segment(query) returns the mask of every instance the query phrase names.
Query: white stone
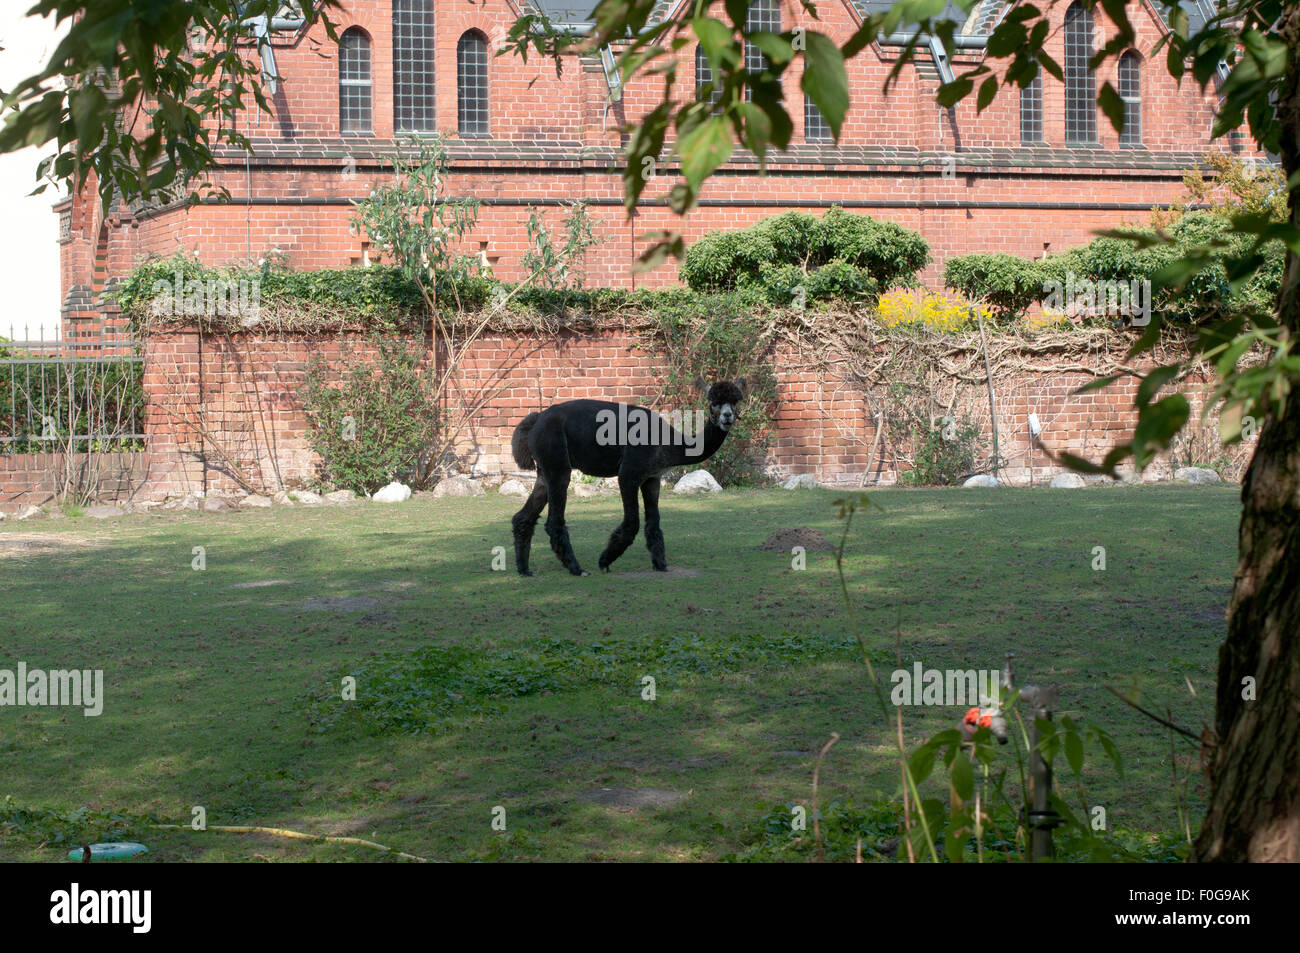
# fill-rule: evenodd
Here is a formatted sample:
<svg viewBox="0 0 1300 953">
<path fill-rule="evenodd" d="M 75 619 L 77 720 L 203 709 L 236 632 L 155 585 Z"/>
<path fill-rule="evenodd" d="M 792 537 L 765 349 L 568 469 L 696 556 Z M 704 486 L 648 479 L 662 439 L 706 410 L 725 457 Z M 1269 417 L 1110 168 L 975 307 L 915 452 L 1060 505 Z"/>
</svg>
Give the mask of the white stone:
<svg viewBox="0 0 1300 953">
<path fill-rule="evenodd" d="M 963 487 L 984 487 L 991 488 L 999 486 L 997 479 L 993 476 L 989 474 L 979 474 L 970 477 L 963 483 Z"/>
<path fill-rule="evenodd" d="M 273 505 L 271 499 L 261 495 L 256 494 L 252 494 L 240 500 L 240 506 L 251 508 L 268 508 Z"/>
<path fill-rule="evenodd" d="M 204 512 L 224 512 L 228 511 L 232 508 L 226 500 L 218 497 L 212 497 L 203 500 L 199 508 Z"/>
<path fill-rule="evenodd" d="M 483 496 L 487 493 L 479 483 L 465 476 L 456 475 L 443 478 L 434 488 L 432 494 L 435 498 Z"/>
<path fill-rule="evenodd" d="M 1185 467 L 1177 470 L 1174 475 L 1175 481 L 1196 484 L 1217 484 L 1222 482 L 1218 473 L 1212 470 L 1196 467 Z"/>
<path fill-rule="evenodd" d="M 584 498 L 594 497 L 606 495 L 609 491 L 599 484 L 595 484 L 579 482 L 575 482 L 570 484 L 570 490 L 575 497 Z"/>
<path fill-rule="evenodd" d="M 299 503 L 306 505 L 320 505 L 324 502 L 323 497 L 311 491 L 305 490 L 295 491 L 294 495 Z"/>
<path fill-rule="evenodd" d="M 399 482 L 392 482 L 376 492 L 372 497 L 372 501 L 383 503 L 394 503 L 408 500 L 412 496 L 410 487 Z"/>
<path fill-rule="evenodd" d="M 1059 473 L 1053 476 L 1050 482 L 1050 487 L 1055 488 L 1083 488 L 1085 485 L 1085 481 L 1081 475 L 1071 472 Z"/>
<path fill-rule="evenodd" d="M 700 469 L 687 474 L 680 479 L 673 488 L 673 493 L 719 492 L 722 488 L 707 470 Z"/>
<path fill-rule="evenodd" d="M 272 494 L 271 499 L 274 504 L 285 506 L 289 506 L 293 505 L 293 501 L 285 490 L 279 490 Z"/>
<path fill-rule="evenodd" d="M 326 504 L 348 504 L 356 501 L 356 494 L 350 489 L 341 489 L 327 494 L 323 497 Z"/>
<path fill-rule="evenodd" d="M 519 480 L 510 479 L 502 483 L 498 490 L 498 494 L 510 496 L 527 497 L 530 493 L 529 489 Z"/>
<path fill-rule="evenodd" d="M 44 517 L 46 514 L 39 507 L 28 505 L 19 510 L 15 517 L 19 520 L 25 520 Z"/>
<path fill-rule="evenodd" d="M 1143 481 L 1142 477 L 1131 464 L 1124 464 L 1116 467 L 1116 473 L 1120 481 L 1127 485 L 1139 484 Z"/>
<path fill-rule="evenodd" d="M 819 486 L 818 482 L 813 474 L 799 474 L 791 476 L 782 484 L 782 488 L 786 490 L 805 489 L 813 489 Z"/>
</svg>

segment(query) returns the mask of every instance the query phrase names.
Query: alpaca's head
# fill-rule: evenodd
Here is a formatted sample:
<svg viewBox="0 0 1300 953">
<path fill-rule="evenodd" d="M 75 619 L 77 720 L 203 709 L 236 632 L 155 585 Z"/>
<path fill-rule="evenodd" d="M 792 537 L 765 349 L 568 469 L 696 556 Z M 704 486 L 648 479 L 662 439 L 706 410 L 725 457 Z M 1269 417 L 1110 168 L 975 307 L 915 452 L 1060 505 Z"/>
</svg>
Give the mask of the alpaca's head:
<svg viewBox="0 0 1300 953">
<path fill-rule="evenodd" d="M 728 381 L 715 382 L 708 387 L 707 394 L 709 419 L 724 432 L 729 431 L 738 417 L 740 404 L 743 399 L 746 380 L 742 377 L 735 383 Z M 697 379 L 696 384 L 699 389 L 704 390 L 704 380 Z"/>
</svg>

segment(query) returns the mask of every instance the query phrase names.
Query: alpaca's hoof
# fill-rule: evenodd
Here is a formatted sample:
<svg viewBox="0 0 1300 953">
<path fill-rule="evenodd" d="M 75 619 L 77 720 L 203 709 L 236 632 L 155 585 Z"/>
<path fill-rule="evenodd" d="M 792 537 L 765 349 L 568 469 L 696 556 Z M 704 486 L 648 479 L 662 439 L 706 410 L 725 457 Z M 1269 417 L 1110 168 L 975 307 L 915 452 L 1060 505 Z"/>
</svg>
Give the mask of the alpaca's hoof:
<svg viewBox="0 0 1300 953">
<path fill-rule="evenodd" d="M 667 572 L 669 567 L 665 564 L 660 565 L 653 565 L 653 570 L 660 572 Z"/>
<path fill-rule="evenodd" d="M 607 565 L 603 565 L 600 567 L 603 573 L 610 573 L 610 567 Z"/>
<path fill-rule="evenodd" d="M 532 577 L 538 574 L 534 571 L 525 569 L 517 571 L 519 575 L 525 577 Z"/>
</svg>

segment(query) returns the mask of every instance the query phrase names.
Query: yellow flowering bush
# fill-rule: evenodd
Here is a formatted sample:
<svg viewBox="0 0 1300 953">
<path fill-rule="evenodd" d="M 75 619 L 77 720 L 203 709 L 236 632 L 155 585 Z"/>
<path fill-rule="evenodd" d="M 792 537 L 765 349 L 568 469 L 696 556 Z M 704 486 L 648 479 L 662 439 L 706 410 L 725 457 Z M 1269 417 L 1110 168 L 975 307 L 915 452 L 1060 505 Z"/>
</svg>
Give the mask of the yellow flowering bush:
<svg viewBox="0 0 1300 953">
<path fill-rule="evenodd" d="M 876 315 L 878 322 L 885 327 L 922 327 L 942 333 L 953 333 L 977 326 L 977 313 L 987 321 L 992 321 L 991 311 L 986 307 L 977 305 L 958 295 L 949 295 L 918 289 L 896 289 L 879 297 Z"/>
</svg>

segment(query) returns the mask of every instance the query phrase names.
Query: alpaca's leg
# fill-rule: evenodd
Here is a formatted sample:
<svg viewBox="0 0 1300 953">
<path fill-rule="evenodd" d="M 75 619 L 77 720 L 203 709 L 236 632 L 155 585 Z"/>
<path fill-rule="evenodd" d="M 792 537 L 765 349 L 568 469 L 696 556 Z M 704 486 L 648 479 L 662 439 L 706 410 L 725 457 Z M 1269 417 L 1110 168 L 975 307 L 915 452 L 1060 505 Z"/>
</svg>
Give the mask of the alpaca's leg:
<svg viewBox="0 0 1300 953">
<path fill-rule="evenodd" d="M 651 555 L 653 568 L 658 571 L 667 571 L 666 555 L 664 538 L 660 526 L 659 499 L 661 485 L 659 476 L 655 475 L 640 486 L 645 508 L 645 533 L 647 546 Z"/>
<path fill-rule="evenodd" d="M 637 496 L 637 482 L 629 476 L 619 476 L 620 491 L 624 506 L 624 516 L 622 521 L 613 531 L 605 549 L 599 557 L 599 565 L 602 570 L 608 571 L 609 566 L 632 544 L 639 529 L 639 520 Z"/>
<path fill-rule="evenodd" d="M 523 508 L 513 517 L 512 522 L 516 563 L 518 573 L 527 577 L 536 574 L 529 569 L 529 559 L 532 537 L 542 509 L 547 504 L 547 493 L 545 482 L 539 477 L 530 495 L 525 502 Z"/>
<path fill-rule="evenodd" d="M 581 568 L 571 545 L 565 521 L 567 490 L 570 479 L 570 469 L 566 468 L 546 473 L 546 489 L 548 497 L 548 517 L 545 525 L 553 550 L 568 570 L 575 575 L 588 575 Z"/>
</svg>

